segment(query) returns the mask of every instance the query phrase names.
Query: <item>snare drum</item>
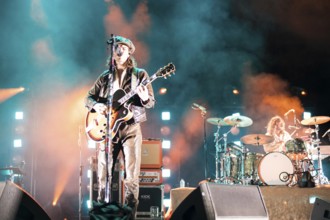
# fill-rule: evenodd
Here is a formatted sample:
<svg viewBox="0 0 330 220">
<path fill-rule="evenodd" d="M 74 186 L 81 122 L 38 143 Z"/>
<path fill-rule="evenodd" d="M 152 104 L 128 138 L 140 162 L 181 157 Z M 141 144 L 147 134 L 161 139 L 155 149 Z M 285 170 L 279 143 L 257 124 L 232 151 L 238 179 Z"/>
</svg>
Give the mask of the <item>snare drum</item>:
<svg viewBox="0 0 330 220">
<path fill-rule="evenodd" d="M 294 167 L 289 157 L 282 153 L 278 152 L 271 152 L 264 156 L 259 163 L 258 170 L 259 177 L 262 182 L 268 185 L 285 185 L 289 184 L 291 180 L 290 175 L 294 174 Z"/>
<path fill-rule="evenodd" d="M 286 153 L 288 157 L 292 160 L 303 160 L 307 155 L 307 150 L 305 144 L 305 143 L 302 139 L 298 138 L 293 139 L 289 140 L 285 143 L 286 149 Z"/>
</svg>

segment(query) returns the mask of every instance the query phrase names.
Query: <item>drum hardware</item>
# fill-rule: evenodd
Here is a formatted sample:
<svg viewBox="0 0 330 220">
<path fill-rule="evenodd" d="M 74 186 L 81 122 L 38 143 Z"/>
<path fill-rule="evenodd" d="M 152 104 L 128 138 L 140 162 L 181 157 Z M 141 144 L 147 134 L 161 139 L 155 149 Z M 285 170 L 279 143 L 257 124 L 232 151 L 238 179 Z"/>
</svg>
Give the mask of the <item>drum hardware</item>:
<svg viewBox="0 0 330 220">
<path fill-rule="evenodd" d="M 305 129 L 304 132 L 306 134 L 312 135 L 310 134 L 315 133 L 315 129 L 309 128 L 307 129 Z"/>
<path fill-rule="evenodd" d="M 216 152 L 215 155 L 215 166 L 216 170 L 215 177 L 215 181 L 213 182 L 220 183 L 221 181 L 221 177 L 225 178 L 226 172 L 224 172 L 224 166 L 226 158 L 220 155 L 221 154 L 226 153 L 227 151 L 226 147 L 227 135 L 230 131 L 223 135 L 221 138 L 219 132 L 223 123 L 222 119 L 218 118 L 210 118 L 206 120 L 212 124 L 217 123 L 217 130 L 215 134 L 214 132 L 214 138 Z M 224 148 L 222 151 L 220 143 L 221 140 L 224 140 L 225 144 L 224 143 Z M 220 164 L 220 168 L 219 166 Z"/>
<path fill-rule="evenodd" d="M 215 158 L 215 162 L 216 162 L 215 166 L 216 170 L 215 175 L 215 183 L 233 184 L 241 178 L 241 173 L 238 171 L 241 166 L 240 162 L 242 149 L 236 146 L 228 147 L 227 140 L 228 135 L 234 127 L 244 127 L 248 126 L 252 124 L 252 120 L 247 117 L 238 115 L 239 116 L 229 116 L 224 119 L 220 118 L 208 118 L 207 122 L 214 125 L 217 125 L 217 130 L 214 134 L 215 150 L 216 148 Z M 220 130 L 221 126 L 231 126 L 231 129 L 220 137 Z M 236 150 L 239 155 L 233 154 L 232 150 Z M 221 141 L 223 141 L 223 145 L 220 144 Z M 236 164 L 233 162 L 236 161 Z"/>
<path fill-rule="evenodd" d="M 258 169 L 259 163 L 263 155 L 250 152 L 246 150 L 244 150 L 242 156 L 242 167 L 244 167 L 242 170 L 242 177 L 243 181 L 248 179 L 250 183 L 260 185 L 260 182 L 258 174 Z M 252 134 L 248 135 L 244 135 L 240 140 L 243 144 L 243 146 L 246 145 L 253 145 L 259 147 L 263 145 L 263 144 L 267 144 L 273 142 L 274 140 L 275 139 L 271 136 L 262 134 Z"/>
<path fill-rule="evenodd" d="M 314 147 L 316 147 L 318 152 L 317 155 L 318 167 L 319 169 L 316 182 L 319 184 L 329 184 L 328 178 L 324 175 L 323 170 L 322 162 L 321 158 L 320 147 L 319 143 L 320 143 L 318 134 L 319 130 L 319 128 L 318 124 L 315 124 L 315 135 L 316 141 L 312 142 Z"/>
<path fill-rule="evenodd" d="M 234 180 L 232 176 L 231 178 L 232 165 L 231 162 L 230 151 L 228 147 L 227 146 L 227 138 L 228 134 L 232 131 L 229 130 L 228 132 L 224 133 L 222 138 L 220 138 L 220 140 L 223 139 L 223 150 L 224 151 L 220 152 L 220 168 L 221 172 L 222 180 L 223 183 L 228 184 L 233 183 Z"/>
</svg>

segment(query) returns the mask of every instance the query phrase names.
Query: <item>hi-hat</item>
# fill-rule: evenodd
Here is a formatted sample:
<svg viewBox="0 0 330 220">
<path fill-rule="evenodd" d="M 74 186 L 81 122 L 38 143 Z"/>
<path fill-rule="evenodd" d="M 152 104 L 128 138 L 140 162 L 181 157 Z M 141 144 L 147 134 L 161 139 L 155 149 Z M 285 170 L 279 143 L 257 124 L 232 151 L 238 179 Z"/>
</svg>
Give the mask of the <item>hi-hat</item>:
<svg viewBox="0 0 330 220">
<path fill-rule="evenodd" d="M 207 122 L 214 125 L 229 126 L 229 124 L 228 124 L 221 118 L 209 118 L 208 117 Z"/>
<path fill-rule="evenodd" d="M 232 126 L 242 127 L 246 127 L 252 125 L 253 123 L 252 119 L 249 118 L 245 116 L 240 116 L 242 115 L 237 116 L 231 115 L 233 116 L 228 116 L 224 118 L 224 121 L 228 124 Z"/>
<path fill-rule="evenodd" d="M 244 136 L 240 139 L 242 143 L 252 145 L 261 145 L 270 143 L 274 141 L 274 139 L 273 137 L 269 135 L 259 134 L 249 134 L 251 135 L 246 135 Z"/>
<path fill-rule="evenodd" d="M 302 120 L 301 123 L 303 125 L 316 125 L 325 123 L 329 121 L 330 121 L 330 117 L 326 116 L 316 116 L 306 119 Z"/>
</svg>

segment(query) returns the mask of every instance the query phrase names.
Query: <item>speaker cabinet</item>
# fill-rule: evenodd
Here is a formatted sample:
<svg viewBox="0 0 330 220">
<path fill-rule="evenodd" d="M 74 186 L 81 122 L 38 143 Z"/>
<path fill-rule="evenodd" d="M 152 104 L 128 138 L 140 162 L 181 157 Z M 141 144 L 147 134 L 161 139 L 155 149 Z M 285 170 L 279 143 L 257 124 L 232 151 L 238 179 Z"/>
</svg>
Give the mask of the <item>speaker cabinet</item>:
<svg viewBox="0 0 330 220">
<path fill-rule="evenodd" d="M 196 220 L 205 219 L 209 220 L 222 219 L 238 219 L 242 220 L 247 219 L 269 219 L 268 214 L 262 195 L 258 186 L 228 185 L 224 185 L 212 183 L 203 183 L 186 197 L 173 213 L 171 220 L 177 220 L 181 219 L 186 220 Z"/>
<path fill-rule="evenodd" d="M 51 218 L 48 215 L 34 199 L 25 191 L 21 188 L 15 184 L 9 181 L 5 182 L 0 182 L 0 212 L 1 220 L 11 220 L 15 219 L 20 220 L 47 220 Z"/>
<path fill-rule="evenodd" d="M 311 215 L 311 220 L 325 220 L 330 219 L 330 203 L 327 202 L 318 198 L 316 198 L 313 209 Z"/>
<path fill-rule="evenodd" d="M 158 186 L 140 186 L 139 189 L 139 203 L 137 209 L 137 216 L 140 217 L 150 217 L 150 207 L 153 206 L 157 206 L 159 210 L 160 214 L 161 217 L 162 215 L 163 203 L 164 191 L 164 187 L 165 186 L 162 185 Z"/>
</svg>

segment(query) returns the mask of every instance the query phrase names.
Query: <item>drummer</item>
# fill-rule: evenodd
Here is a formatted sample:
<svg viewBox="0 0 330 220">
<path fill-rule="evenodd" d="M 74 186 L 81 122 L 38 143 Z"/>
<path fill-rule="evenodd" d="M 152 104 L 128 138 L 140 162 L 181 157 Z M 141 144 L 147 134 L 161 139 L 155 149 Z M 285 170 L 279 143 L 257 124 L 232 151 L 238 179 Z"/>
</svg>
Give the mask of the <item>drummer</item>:
<svg viewBox="0 0 330 220">
<path fill-rule="evenodd" d="M 279 116 L 273 116 L 269 121 L 267 127 L 267 131 L 266 135 L 268 135 L 273 136 L 274 140 L 274 141 L 268 144 L 264 144 L 263 146 L 266 153 L 273 152 L 286 152 L 286 148 L 285 144 L 288 140 L 292 139 L 290 135 L 285 129 L 285 123 L 283 119 Z"/>
</svg>

